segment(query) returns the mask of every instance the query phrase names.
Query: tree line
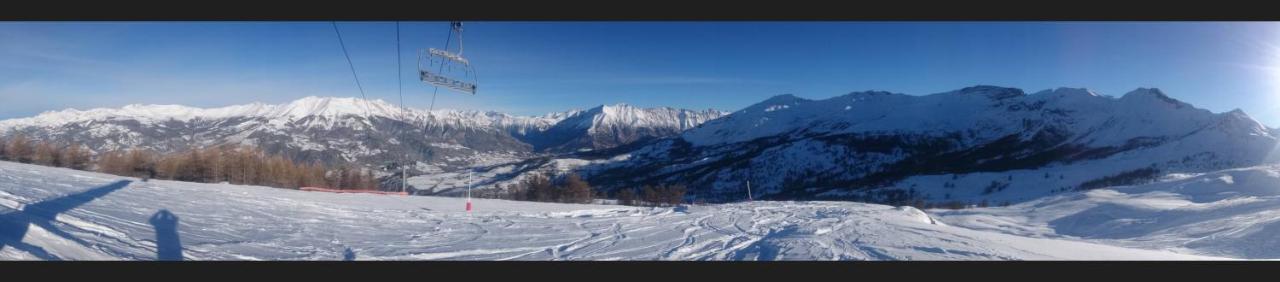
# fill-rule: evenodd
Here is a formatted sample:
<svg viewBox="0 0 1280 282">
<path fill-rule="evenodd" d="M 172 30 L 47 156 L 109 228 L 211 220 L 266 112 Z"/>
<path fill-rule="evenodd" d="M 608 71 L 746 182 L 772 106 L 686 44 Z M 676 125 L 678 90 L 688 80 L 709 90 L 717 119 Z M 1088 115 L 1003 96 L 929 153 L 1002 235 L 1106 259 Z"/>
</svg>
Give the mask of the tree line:
<svg viewBox="0 0 1280 282">
<path fill-rule="evenodd" d="M 92 165 L 90 152 L 88 148 L 80 144 L 71 143 L 67 144 L 58 144 L 34 141 L 19 134 L 7 140 L 0 139 L 0 160 L 28 163 L 48 166 L 63 167 L 86 171 Z"/>
<path fill-rule="evenodd" d="M 379 181 L 372 171 L 348 166 L 331 167 L 318 163 L 299 163 L 285 156 L 268 154 L 257 147 L 241 145 L 222 145 L 170 153 L 159 153 L 151 150 L 129 149 L 101 152 L 95 158 L 86 146 L 72 143 L 64 144 L 37 141 L 18 135 L 6 140 L 0 139 L 0 160 L 94 171 L 122 176 L 208 183 L 227 183 L 239 185 L 255 185 L 285 188 L 314 187 L 334 189 L 365 190 L 378 190 Z M 480 192 L 476 196 L 525 201 L 572 203 L 591 203 L 597 199 L 609 198 L 605 193 L 597 191 L 578 174 L 572 174 L 556 179 L 549 174 L 536 174 L 500 189 Z M 671 206 L 681 204 L 687 189 L 682 185 L 645 185 L 637 188 L 619 189 L 612 194 L 619 204 L 638 206 Z"/>
<path fill-rule="evenodd" d="M 86 146 L 78 144 L 57 144 L 33 141 L 19 134 L 7 140 L 0 140 L 0 159 L 17 162 L 93 171 L 124 176 L 208 183 L 227 183 L 241 185 L 255 185 L 285 188 L 314 187 L 334 189 L 363 190 L 377 190 L 379 181 L 372 171 L 348 166 L 333 168 L 317 162 L 309 163 L 300 163 L 281 155 L 271 155 L 256 147 L 241 145 L 223 145 L 164 154 L 148 150 L 132 149 L 102 152 L 95 160 Z"/>
<path fill-rule="evenodd" d="M 504 194 L 499 196 L 508 200 L 526 201 L 550 202 L 569 203 L 591 203 L 597 198 L 604 198 L 594 192 L 590 184 L 576 174 L 570 174 L 557 181 L 552 181 L 552 176 L 545 174 L 534 174 L 516 183 L 510 184 L 503 190 Z"/>
<path fill-rule="evenodd" d="M 682 203 L 687 190 L 684 185 L 659 185 L 655 186 L 649 185 L 645 185 L 639 188 L 625 188 L 615 192 L 615 196 L 619 204 L 625 205 L 644 206 L 661 206 L 665 205 L 674 206 Z"/>
<path fill-rule="evenodd" d="M 595 191 L 589 183 L 576 173 L 571 173 L 556 181 L 550 174 L 534 174 L 516 183 L 510 184 L 492 193 L 484 193 L 479 195 L 521 201 L 553 202 L 564 203 L 590 203 L 597 199 L 607 198 L 606 194 L 599 191 Z M 639 188 L 620 189 L 614 193 L 613 197 L 620 205 L 645 206 L 673 206 L 682 203 L 687 189 L 682 185 L 646 185 Z"/>
</svg>

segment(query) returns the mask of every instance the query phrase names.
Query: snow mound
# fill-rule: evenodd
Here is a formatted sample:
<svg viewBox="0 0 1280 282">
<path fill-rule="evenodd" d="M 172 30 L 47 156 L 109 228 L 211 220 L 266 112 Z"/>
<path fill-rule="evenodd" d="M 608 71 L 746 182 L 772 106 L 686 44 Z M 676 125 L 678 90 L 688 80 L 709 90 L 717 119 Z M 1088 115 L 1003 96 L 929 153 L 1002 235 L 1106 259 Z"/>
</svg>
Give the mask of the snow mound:
<svg viewBox="0 0 1280 282">
<path fill-rule="evenodd" d="M 935 220 L 926 213 L 916 208 L 908 206 L 900 206 L 895 209 L 904 213 L 910 218 L 917 222 L 929 224 L 938 224 Z"/>
</svg>

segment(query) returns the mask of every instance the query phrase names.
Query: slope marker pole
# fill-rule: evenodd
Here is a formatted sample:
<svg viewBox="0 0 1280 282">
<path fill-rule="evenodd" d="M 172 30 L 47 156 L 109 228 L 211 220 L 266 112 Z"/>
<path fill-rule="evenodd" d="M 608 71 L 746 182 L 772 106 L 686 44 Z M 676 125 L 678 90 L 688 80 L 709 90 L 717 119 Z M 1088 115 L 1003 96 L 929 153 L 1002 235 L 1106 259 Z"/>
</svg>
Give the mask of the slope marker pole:
<svg viewBox="0 0 1280 282">
<path fill-rule="evenodd" d="M 472 209 L 471 195 L 472 177 L 472 171 L 468 169 L 468 184 L 466 192 L 466 211 L 469 216 Z"/>
</svg>

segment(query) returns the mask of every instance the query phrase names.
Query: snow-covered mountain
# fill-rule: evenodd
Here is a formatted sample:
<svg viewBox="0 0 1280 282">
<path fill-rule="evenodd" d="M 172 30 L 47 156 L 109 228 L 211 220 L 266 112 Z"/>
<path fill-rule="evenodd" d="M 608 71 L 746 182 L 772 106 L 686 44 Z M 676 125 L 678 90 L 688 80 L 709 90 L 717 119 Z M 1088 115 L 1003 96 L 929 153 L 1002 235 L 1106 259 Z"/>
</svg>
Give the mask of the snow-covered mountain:
<svg viewBox="0 0 1280 282">
<path fill-rule="evenodd" d="M 593 182 L 614 189 L 661 183 L 690 185 L 694 197 L 715 201 L 746 199 L 745 182 L 750 180 L 756 197 L 779 199 L 848 199 L 878 202 L 898 202 L 915 200 L 976 202 L 987 199 L 993 203 L 1023 201 L 1066 190 L 1086 189 L 1108 184 L 1137 182 L 1167 173 L 1199 172 L 1255 165 L 1274 159 L 1277 134 L 1239 110 L 1216 114 L 1169 97 L 1157 89 L 1137 89 L 1118 98 L 1100 95 L 1087 89 L 1059 88 L 1028 94 L 1016 88 L 977 86 L 949 92 L 918 96 L 876 91 L 858 92 L 821 100 L 809 100 L 790 95 L 777 96 L 688 130 L 676 137 L 652 141 L 631 150 L 577 157 L 583 160 L 577 168 Z"/>
<path fill-rule="evenodd" d="M 605 192 L 651 184 L 682 184 L 691 187 L 691 197 L 712 201 L 733 201 L 745 198 L 746 181 L 750 181 L 757 199 L 831 199 L 897 203 L 906 201 L 1019 202 L 1059 192 L 1138 182 L 1171 173 L 1192 173 L 1255 165 L 1276 159 L 1277 133 L 1238 110 L 1214 113 L 1171 98 L 1157 89 L 1140 88 L 1115 98 L 1084 89 L 1058 88 L 1027 94 L 1017 88 L 975 86 L 948 92 L 917 96 L 878 91 L 856 92 L 817 101 L 783 94 L 731 113 L 610 105 L 533 117 L 474 111 L 401 109 L 390 103 L 349 98 L 306 98 L 280 105 L 254 104 L 208 109 L 166 105 L 133 105 L 115 109 L 69 110 L 46 113 L 29 118 L 0 121 L 0 136 L 20 133 L 40 139 L 86 143 L 96 150 L 142 147 L 164 151 L 227 143 L 251 144 L 298 158 L 379 166 L 409 154 L 426 174 L 409 182 L 441 195 L 461 191 L 469 172 L 454 169 L 473 166 L 482 189 L 513 182 L 533 172 L 576 170 Z"/>
<path fill-rule="evenodd" d="M 32 117 L 0 121 L 0 136 L 22 134 L 36 139 L 83 143 L 96 152 L 128 148 L 146 148 L 164 152 L 220 144 L 243 144 L 260 146 L 273 153 L 283 153 L 302 160 L 318 160 L 328 162 L 352 162 L 373 166 L 401 160 L 406 154 L 423 169 L 457 167 L 522 159 L 538 155 L 548 148 L 567 151 L 615 147 L 637 140 L 675 135 L 684 129 L 725 114 L 714 110 L 699 112 L 666 108 L 643 109 L 624 105 L 603 106 L 584 111 L 576 110 L 533 117 L 511 115 L 489 111 L 403 109 L 386 101 L 351 98 L 307 97 L 287 103 L 274 105 L 258 103 L 217 108 L 198 108 L 175 105 L 131 105 L 120 108 L 51 111 Z"/>
<path fill-rule="evenodd" d="M 665 107 L 645 109 L 622 104 L 600 106 L 583 111 L 573 111 L 562 120 L 535 137 L 526 139 L 538 150 L 572 151 L 579 149 L 602 149 L 615 147 L 648 138 L 673 136 L 705 122 L 729 114 L 715 110 L 695 111 Z"/>
</svg>

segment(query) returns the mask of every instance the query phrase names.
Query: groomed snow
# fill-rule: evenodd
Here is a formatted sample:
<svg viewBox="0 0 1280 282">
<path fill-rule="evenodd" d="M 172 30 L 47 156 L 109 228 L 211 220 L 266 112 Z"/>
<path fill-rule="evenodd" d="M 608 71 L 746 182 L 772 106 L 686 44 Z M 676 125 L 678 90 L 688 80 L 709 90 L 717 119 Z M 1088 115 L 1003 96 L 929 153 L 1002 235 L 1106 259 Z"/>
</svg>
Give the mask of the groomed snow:
<svg viewBox="0 0 1280 282">
<path fill-rule="evenodd" d="M 159 247 L 180 244 L 182 257 L 191 260 L 338 260 L 347 257 L 362 260 L 751 260 L 1096 260 L 1171 260 L 1216 258 L 1158 250 L 1113 246 L 1039 234 L 1015 235 L 1022 227 L 966 229 L 962 215 L 951 215 L 945 221 L 913 208 L 844 202 L 760 202 L 669 208 L 642 208 L 619 206 L 539 203 L 476 199 L 474 213 L 463 212 L 464 199 L 454 198 L 322 193 L 260 187 L 153 180 L 149 182 L 103 174 L 4 162 L 0 162 L 0 260 L 154 260 Z M 175 240 L 155 240 L 166 221 L 150 222 L 163 209 L 177 216 Z M 1023 208 L 986 212 L 992 217 L 1029 211 Z"/>
<path fill-rule="evenodd" d="M 1007 207 L 937 212 L 939 220 L 951 225 L 1045 238 L 1068 238 L 1131 247 L 1176 250 L 1180 252 L 1217 256 L 1254 259 L 1280 259 L 1280 164 L 1219 171 L 1195 175 L 1170 175 L 1163 181 L 1144 185 L 1115 187 L 1047 197 Z"/>
</svg>

